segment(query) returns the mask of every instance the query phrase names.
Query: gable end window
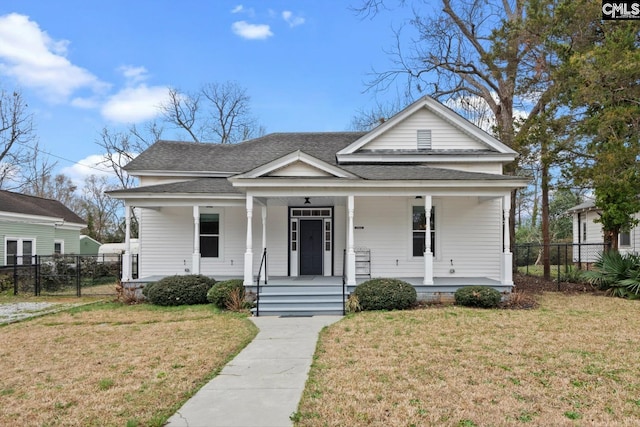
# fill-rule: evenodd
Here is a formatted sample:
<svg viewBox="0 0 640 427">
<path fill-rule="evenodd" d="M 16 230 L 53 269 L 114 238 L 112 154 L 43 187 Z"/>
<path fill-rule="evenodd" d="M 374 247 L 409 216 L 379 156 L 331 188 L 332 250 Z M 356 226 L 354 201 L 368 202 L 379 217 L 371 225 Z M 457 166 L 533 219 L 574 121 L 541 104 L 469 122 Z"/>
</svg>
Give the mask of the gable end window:
<svg viewBox="0 0 640 427">
<path fill-rule="evenodd" d="M 424 206 L 413 206 L 412 217 L 412 251 L 413 257 L 423 257 L 426 246 L 426 218 Z M 430 237 L 431 251 L 434 257 L 435 255 L 435 209 L 432 207 L 430 215 Z"/>
<path fill-rule="evenodd" d="M 220 226 L 220 218 L 219 214 L 208 214 L 200 214 L 200 253 L 202 258 L 219 258 Z"/>
<path fill-rule="evenodd" d="M 419 129 L 417 132 L 417 150 L 431 150 L 432 146 L 432 141 L 431 130 L 423 129 Z"/>
</svg>

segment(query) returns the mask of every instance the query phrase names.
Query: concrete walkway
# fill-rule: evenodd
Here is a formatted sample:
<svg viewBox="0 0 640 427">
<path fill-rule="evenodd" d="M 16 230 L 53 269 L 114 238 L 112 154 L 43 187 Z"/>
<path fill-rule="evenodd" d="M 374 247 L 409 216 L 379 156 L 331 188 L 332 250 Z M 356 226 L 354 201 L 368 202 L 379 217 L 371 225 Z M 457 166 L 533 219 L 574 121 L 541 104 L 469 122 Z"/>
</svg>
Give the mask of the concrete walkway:
<svg viewBox="0 0 640 427">
<path fill-rule="evenodd" d="M 201 389 L 189 400 L 168 420 L 167 427 L 283 427 L 293 425 L 289 417 L 296 411 L 302 394 L 315 350 L 319 332 L 322 328 L 339 320 L 342 316 L 315 316 L 311 317 L 266 317 L 250 318 L 260 330 L 255 339 L 222 369 L 221 373 Z"/>
</svg>

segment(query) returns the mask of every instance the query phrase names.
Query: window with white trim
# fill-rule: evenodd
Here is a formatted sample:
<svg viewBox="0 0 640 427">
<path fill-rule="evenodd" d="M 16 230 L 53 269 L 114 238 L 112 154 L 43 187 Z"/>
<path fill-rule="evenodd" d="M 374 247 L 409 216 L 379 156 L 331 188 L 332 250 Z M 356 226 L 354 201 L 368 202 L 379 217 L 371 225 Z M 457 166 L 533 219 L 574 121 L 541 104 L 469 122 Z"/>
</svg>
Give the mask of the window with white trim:
<svg viewBox="0 0 640 427">
<path fill-rule="evenodd" d="M 220 215 L 216 213 L 204 213 L 200 215 L 200 253 L 202 258 L 218 258 L 220 253 L 219 247 L 220 241 Z"/>
<path fill-rule="evenodd" d="M 624 231 L 619 233 L 619 246 L 622 247 L 630 247 L 631 245 L 631 235 L 629 231 Z"/>
<path fill-rule="evenodd" d="M 426 246 L 426 221 L 425 206 L 412 206 L 412 253 L 414 257 L 423 257 Z M 431 251 L 434 257 L 435 255 L 435 210 L 433 206 L 430 213 L 430 237 Z"/>
<path fill-rule="evenodd" d="M 54 249 L 53 253 L 56 255 L 59 255 L 64 254 L 64 240 L 55 240 L 54 243 Z"/>
<path fill-rule="evenodd" d="M 5 241 L 5 265 L 32 265 L 32 258 L 35 254 L 35 243 L 33 239 L 13 238 L 7 238 Z"/>
</svg>

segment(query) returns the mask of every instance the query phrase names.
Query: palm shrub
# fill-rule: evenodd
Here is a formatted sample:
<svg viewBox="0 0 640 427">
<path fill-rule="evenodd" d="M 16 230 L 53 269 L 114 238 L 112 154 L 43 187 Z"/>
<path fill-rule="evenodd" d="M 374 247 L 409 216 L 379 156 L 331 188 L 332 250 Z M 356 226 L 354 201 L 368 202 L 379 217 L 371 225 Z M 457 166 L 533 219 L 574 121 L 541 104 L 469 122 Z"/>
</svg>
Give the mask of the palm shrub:
<svg viewBox="0 0 640 427">
<path fill-rule="evenodd" d="M 501 300 L 501 296 L 500 292 L 492 288 L 483 286 L 465 286 L 467 287 L 459 288 L 454 294 L 455 302 L 457 305 L 461 305 L 471 307 L 490 308 L 494 308 L 498 306 Z"/>
<path fill-rule="evenodd" d="M 412 307 L 417 302 L 417 294 L 415 289 L 411 284 L 397 279 L 383 278 L 376 278 L 364 282 L 356 287 L 353 293 L 359 304 L 361 310 L 400 310 Z"/>
<path fill-rule="evenodd" d="M 171 306 L 201 304 L 207 304 L 207 293 L 211 287 L 215 285 L 215 280 L 203 275 L 177 275 L 163 278 L 157 282 L 152 283 L 144 287 L 142 291 L 143 295 L 152 303 L 156 305 L 167 306 Z"/>
<path fill-rule="evenodd" d="M 605 291 L 608 295 L 624 298 L 636 299 L 640 298 L 640 256 L 633 254 L 621 254 L 617 251 L 608 250 L 600 254 L 594 265 L 594 270 L 584 272 L 583 274 L 589 283 Z"/>
</svg>

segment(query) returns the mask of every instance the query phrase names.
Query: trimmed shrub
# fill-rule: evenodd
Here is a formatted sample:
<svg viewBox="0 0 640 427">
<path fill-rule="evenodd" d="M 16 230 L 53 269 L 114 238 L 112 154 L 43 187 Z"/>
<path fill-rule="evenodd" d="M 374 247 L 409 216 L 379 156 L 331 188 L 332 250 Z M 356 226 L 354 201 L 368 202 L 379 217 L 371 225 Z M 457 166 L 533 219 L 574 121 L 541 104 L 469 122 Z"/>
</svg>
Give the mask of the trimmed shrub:
<svg viewBox="0 0 640 427">
<path fill-rule="evenodd" d="M 456 305 L 459 305 L 471 307 L 490 308 L 494 308 L 498 306 L 501 300 L 501 293 L 493 288 L 481 286 L 469 286 L 458 289 L 454 295 Z"/>
<path fill-rule="evenodd" d="M 417 294 L 415 288 L 408 283 L 397 279 L 385 278 L 375 278 L 367 281 L 357 286 L 353 293 L 357 299 L 362 310 L 400 310 L 412 307 L 417 302 Z"/>
<path fill-rule="evenodd" d="M 232 279 L 230 280 L 222 281 L 215 284 L 208 292 L 206 296 L 207 300 L 211 303 L 222 309 L 226 309 L 235 301 L 240 297 L 244 300 L 245 296 L 245 290 L 242 279 Z"/>
<path fill-rule="evenodd" d="M 171 306 L 201 304 L 207 304 L 207 293 L 212 286 L 216 283 L 214 279 L 201 275 L 184 275 L 180 276 L 176 275 L 163 278 L 157 282 L 148 285 L 144 287 L 142 293 L 153 304 L 164 306 Z"/>
</svg>

